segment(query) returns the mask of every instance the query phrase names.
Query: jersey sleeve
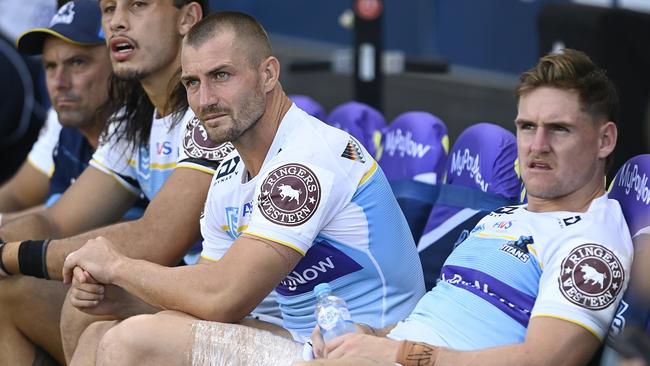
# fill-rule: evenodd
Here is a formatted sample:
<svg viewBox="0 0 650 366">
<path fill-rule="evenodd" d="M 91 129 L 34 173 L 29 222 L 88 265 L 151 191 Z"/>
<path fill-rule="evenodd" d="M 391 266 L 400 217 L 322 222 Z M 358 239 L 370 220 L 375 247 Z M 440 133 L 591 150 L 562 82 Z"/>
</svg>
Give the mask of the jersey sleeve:
<svg viewBox="0 0 650 366">
<path fill-rule="evenodd" d="M 256 205 L 253 211 L 250 223 L 245 233 L 259 237 L 290 247 L 304 256 L 316 237 L 330 220 L 350 201 L 356 187 L 346 174 L 335 170 L 335 166 L 324 163 L 317 163 L 318 159 L 305 159 L 294 162 L 281 161 L 270 166 L 260 178 L 255 189 Z"/>
<path fill-rule="evenodd" d="M 59 139 L 59 135 L 62 127 L 59 122 L 57 115 L 53 108 L 50 108 L 45 123 L 41 129 L 39 136 L 29 153 L 28 158 L 28 162 L 35 168 L 50 177 L 51 177 L 54 171 L 53 153 Z"/>
<path fill-rule="evenodd" d="M 135 164 L 135 147 L 130 143 L 118 137 L 122 134 L 115 132 L 115 124 L 112 124 L 109 128 L 108 138 L 104 139 L 100 139 L 99 145 L 92 158 L 89 164 L 93 167 L 105 173 L 110 175 L 120 183 L 127 190 L 138 196 L 142 193 L 136 178 L 136 173 L 131 164 Z"/>
<path fill-rule="evenodd" d="M 176 167 L 179 168 L 189 168 L 205 172 L 209 174 L 213 174 L 226 155 L 231 152 L 234 148 L 232 144 L 228 142 L 221 144 L 216 144 L 209 139 L 206 131 L 201 124 L 198 118 L 188 109 L 187 115 L 184 118 L 185 127 L 182 129 L 179 156 Z"/>
<path fill-rule="evenodd" d="M 203 238 L 203 248 L 200 257 L 212 261 L 217 261 L 223 256 L 235 239 L 228 236 L 224 230 L 218 226 L 218 222 L 212 209 L 210 204 L 214 190 L 210 189 L 205 203 L 203 212 L 200 219 L 201 234 Z M 213 184 L 216 177 L 213 177 Z"/>
<path fill-rule="evenodd" d="M 557 250 L 547 255 L 543 255 L 543 270 L 539 285 L 539 292 L 531 316 L 548 316 L 571 322 L 584 328 L 603 341 L 628 282 L 632 256 L 631 252 L 619 244 L 625 237 L 622 233 L 616 242 L 606 242 L 613 239 L 611 235 L 602 235 L 602 230 L 594 228 L 594 234 L 569 237 L 562 237 L 556 240 L 563 240 L 563 244 L 556 246 Z M 606 228 L 613 231 L 614 228 Z"/>
</svg>

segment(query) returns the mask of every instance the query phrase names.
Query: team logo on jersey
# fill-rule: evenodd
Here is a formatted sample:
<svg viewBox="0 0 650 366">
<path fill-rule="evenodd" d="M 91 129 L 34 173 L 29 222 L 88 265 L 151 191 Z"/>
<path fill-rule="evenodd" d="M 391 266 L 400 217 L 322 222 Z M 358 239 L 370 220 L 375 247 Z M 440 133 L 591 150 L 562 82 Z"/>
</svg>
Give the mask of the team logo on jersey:
<svg viewBox="0 0 650 366">
<path fill-rule="evenodd" d="M 562 262 L 559 280 L 559 289 L 567 300 L 582 307 L 593 310 L 603 309 L 614 303 L 623 286 L 625 275 L 620 261 L 613 252 L 599 244 L 583 244 L 573 249 Z"/>
<path fill-rule="evenodd" d="M 314 213 L 319 205 L 321 188 L 316 175 L 307 167 L 300 164 L 291 163 L 280 166 L 269 173 L 261 186 L 261 191 L 258 201 L 258 206 L 264 217 L 275 223 L 288 226 L 297 226 L 307 221 Z"/>
<path fill-rule="evenodd" d="M 502 245 L 499 250 L 506 253 L 515 258 L 519 260 L 523 263 L 527 263 L 529 261 L 530 257 L 528 246 L 534 243 L 532 236 L 520 236 L 518 240 L 514 241 L 510 241 Z"/>
<path fill-rule="evenodd" d="M 150 155 L 148 147 L 144 145 L 140 145 L 138 151 L 139 151 L 138 156 L 137 172 L 139 176 L 140 176 L 144 179 L 149 179 L 151 174 L 150 167 L 151 160 L 150 159 Z"/>
<path fill-rule="evenodd" d="M 186 155 L 192 158 L 204 159 L 212 161 L 220 161 L 235 148 L 228 142 L 221 144 L 216 144 L 209 139 L 207 132 L 196 116 L 187 124 L 187 127 L 183 141 L 183 148 Z"/>
<path fill-rule="evenodd" d="M 351 138 L 348 142 L 344 151 L 341 155 L 341 157 L 356 161 L 360 161 L 361 163 L 365 163 L 365 159 L 362 151 L 359 145 L 355 140 Z"/>
</svg>

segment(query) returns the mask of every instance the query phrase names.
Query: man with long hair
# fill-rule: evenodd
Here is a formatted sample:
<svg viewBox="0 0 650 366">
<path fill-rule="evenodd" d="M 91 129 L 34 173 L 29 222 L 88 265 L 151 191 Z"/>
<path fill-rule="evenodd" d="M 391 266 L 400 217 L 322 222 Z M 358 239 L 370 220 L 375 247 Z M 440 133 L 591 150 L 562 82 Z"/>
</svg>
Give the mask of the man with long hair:
<svg viewBox="0 0 650 366">
<path fill-rule="evenodd" d="M 112 122 L 89 166 L 56 204 L 41 214 L 24 217 L 10 223 L 0 231 L 0 238 L 11 242 L 0 246 L 0 267 L 10 280 L 0 281 L 0 313 L 12 320 L 9 326 L 15 344 L 21 344 L 23 360 L 33 356 L 35 345 L 47 347 L 47 351 L 60 362 L 64 361 L 61 340 L 67 350 L 74 349 L 78 336 L 93 318 L 72 308 L 62 314 L 62 340 L 59 339 L 59 316 L 66 288 L 60 282 L 43 279 L 60 279 L 62 264 L 68 253 L 83 246 L 88 239 L 101 235 L 116 241 L 132 258 L 142 258 L 165 265 L 175 265 L 199 237 L 198 222 L 212 174 L 222 158 L 233 148 L 227 144 L 216 145 L 203 138 L 197 120 L 187 106 L 184 89 L 177 87 L 180 64 L 180 49 L 182 38 L 207 10 L 207 1 L 175 0 L 156 0 L 144 2 L 116 1 L 100 1 L 103 28 L 115 76 L 108 94 L 114 103 L 104 113 L 111 116 Z M 122 215 L 141 193 L 152 201 L 140 220 L 112 225 L 77 236 L 66 238 L 111 222 Z M 104 309 L 103 314 L 112 317 L 124 316 L 118 312 L 142 312 L 147 307 Z M 120 294 L 119 289 L 110 288 L 106 295 Z M 32 314 L 48 314 L 35 320 Z M 50 240 L 45 238 L 64 238 L 59 240 Z M 8 360 L 3 352 L 2 361 Z"/>
</svg>

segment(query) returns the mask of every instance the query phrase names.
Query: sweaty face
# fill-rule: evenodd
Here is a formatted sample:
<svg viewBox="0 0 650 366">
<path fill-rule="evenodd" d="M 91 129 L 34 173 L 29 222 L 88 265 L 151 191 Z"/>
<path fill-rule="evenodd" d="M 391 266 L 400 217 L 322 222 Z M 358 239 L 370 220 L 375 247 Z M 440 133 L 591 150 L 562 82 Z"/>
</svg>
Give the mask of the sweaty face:
<svg viewBox="0 0 650 366">
<path fill-rule="evenodd" d="M 95 122 L 93 118 L 96 111 L 108 99 L 108 84 L 111 72 L 111 66 L 108 56 L 108 51 L 104 45 L 85 47 L 71 44 L 55 37 L 48 37 L 44 44 L 42 57 L 45 70 L 47 88 L 52 105 L 57 112 L 60 123 L 67 127 L 82 127 Z"/>
<path fill-rule="evenodd" d="M 152 74 L 169 67 L 176 67 L 175 62 L 179 54 L 182 37 L 177 30 L 177 24 L 181 10 L 173 6 L 172 0 L 155 0 L 143 1 L 121 0 L 100 0 L 100 6 L 102 13 L 102 24 L 109 49 L 114 71 L 118 77 L 131 80 L 143 80 Z"/>
<path fill-rule="evenodd" d="M 203 124 L 211 141 L 216 143 L 235 142 L 247 131 L 256 124 L 263 114 L 266 106 L 266 98 L 263 88 L 261 75 L 257 68 L 252 66 L 245 58 L 244 52 L 232 47 L 235 43 L 233 35 L 228 32 L 211 38 L 197 48 L 187 45 L 183 46 L 181 57 L 182 69 L 182 82 L 186 89 L 189 105 Z"/>
<path fill-rule="evenodd" d="M 540 87 L 521 96 L 518 105 L 518 115 L 516 120 L 518 153 L 522 176 L 529 198 L 558 199 L 583 190 L 593 190 L 596 185 L 602 185 L 603 174 L 598 157 L 599 151 L 599 131 L 601 124 L 580 108 L 578 93 L 549 87 Z"/>
</svg>

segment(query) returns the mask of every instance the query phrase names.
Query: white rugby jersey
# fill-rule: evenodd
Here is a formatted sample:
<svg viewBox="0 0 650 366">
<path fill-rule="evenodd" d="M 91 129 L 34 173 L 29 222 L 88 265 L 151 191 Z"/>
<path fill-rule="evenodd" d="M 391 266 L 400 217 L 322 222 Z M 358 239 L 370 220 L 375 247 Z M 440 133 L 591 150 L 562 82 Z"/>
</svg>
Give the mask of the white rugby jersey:
<svg viewBox="0 0 650 366">
<path fill-rule="evenodd" d="M 53 108 L 49 108 L 46 120 L 41 129 L 37 140 L 32 147 L 28 155 L 28 162 L 38 170 L 50 177 L 52 176 L 54 169 L 53 152 L 59 140 L 59 135 L 62 127 L 58 120 L 57 112 Z"/>
<path fill-rule="evenodd" d="M 593 201 L 587 212 L 554 212 L 536 213 L 527 211 L 525 206 L 511 206 L 500 208 L 482 219 L 465 240 L 452 253 L 443 266 L 438 284 L 422 298 L 410 316 L 395 327 L 388 337 L 419 341 L 460 350 L 472 350 L 523 342 L 530 317 L 539 316 L 556 317 L 582 326 L 602 341 L 608 329 L 629 280 L 633 251 L 630 235 L 618 202 L 604 195 Z"/>
<path fill-rule="evenodd" d="M 157 112 L 155 110 L 148 145 L 141 145 L 136 148 L 129 142 L 122 139 L 118 141 L 112 133 L 108 141 L 102 142 L 93 156 L 90 165 L 113 176 L 125 187 L 136 195 L 143 193 L 149 200 L 153 198 L 176 167 L 186 167 L 212 174 L 220 162 L 233 148 L 230 143 L 217 145 L 209 140 L 206 132 L 189 107 L 180 122 L 173 126 L 172 114 L 161 118 L 156 118 Z"/>
<path fill-rule="evenodd" d="M 284 327 L 292 332 L 297 340 L 307 340 L 315 324 L 313 287 L 319 283 L 329 282 L 335 294 L 346 300 L 354 320 L 377 327 L 383 327 L 405 317 L 424 293 L 422 269 L 409 228 L 383 172 L 365 149 L 347 133 L 327 125 L 293 105 L 282 120 L 259 174 L 249 181 L 242 161 L 236 150 L 229 154 L 214 175 L 201 222 L 201 228 L 204 239 L 203 257 L 212 260 L 220 259 L 240 233 L 261 237 L 292 248 L 304 256 L 300 262 L 276 288 Z"/>
</svg>

